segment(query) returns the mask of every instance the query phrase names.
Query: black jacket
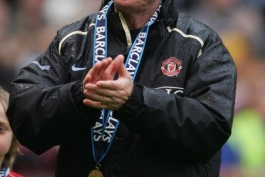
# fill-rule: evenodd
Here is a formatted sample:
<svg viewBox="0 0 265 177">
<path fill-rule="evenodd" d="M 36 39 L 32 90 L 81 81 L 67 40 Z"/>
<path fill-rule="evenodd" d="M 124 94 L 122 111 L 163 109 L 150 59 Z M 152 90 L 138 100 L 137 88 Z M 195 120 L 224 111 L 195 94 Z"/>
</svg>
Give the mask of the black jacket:
<svg viewBox="0 0 265 177">
<path fill-rule="evenodd" d="M 135 84 L 132 96 L 120 110 L 114 112 L 115 117 L 120 121 L 120 125 L 108 154 L 103 160 L 101 169 L 106 177 L 218 177 L 220 165 L 220 150 L 222 146 L 230 136 L 233 116 L 236 82 L 236 70 L 233 60 L 217 34 L 211 29 L 197 21 L 177 11 L 174 0 L 165 0 L 157 21 L 151 26 L 142 61 L 135 79 Z M 22 145 L 26 146 L 37 154 L 41 154 L 55 145 L 60 145 L 56 177 L 86 177 L 91 170 L 95 168 L 95 163 L 92 157 L 90 134 L 90 128 L 100 114 L 100 110 L 86 107 L 82 103 L 83 97 L 81 87 L 82 79 L 92 65 L 92 46 L 95 17 L 95 13 L 59 30 L 46 52 L 30 64 L 22 69 L 19 75 L 12 83 L 9 108 L 7 113 L 16 136 Z M 108 17 L 108 55 L 114 57 L 118 54 L 127 55 L 127 45 L 125 35 L 117 14 L 110 10 Z M 174 62 L 170 64 L 169 60 Z"/>
</svg>

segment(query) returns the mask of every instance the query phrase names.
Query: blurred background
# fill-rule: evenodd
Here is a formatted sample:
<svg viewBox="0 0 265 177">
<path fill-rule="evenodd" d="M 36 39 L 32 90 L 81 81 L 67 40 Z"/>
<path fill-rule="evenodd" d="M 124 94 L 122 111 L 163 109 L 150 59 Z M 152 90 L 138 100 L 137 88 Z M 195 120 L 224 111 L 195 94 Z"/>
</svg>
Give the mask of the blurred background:
<svg viewBox="0 0 265 177">
<path fill-rule="evenodd" d="M 228 141 L 223 148 L 221 173 L 219 177 L 265 177 L 265 62 L 265 0 L 175 0 L 178 2 L 179 10 L 201 21 L 212 28 L 219 33 L 228 49 L 232 55 L 236 63 L 238 72 L 237 91 L 235 107 L 235 116 L 231 138 Z M 44 52 L 55 35 L 57 30 L 63 26 L 78 20 L 84 16 L 98 11 L 100 4 L 100 0 L 0 0 L 0 84 L 9 91 L 10 83 L 17 75 L 20 68 L 28 64 L 43 52 Z M 56 162 L 56 157 L 58 146 L 53 148 L 41 155 L 37 156 L 25 147 L 21 146 L 22 155 L 18 156 L 14 166 L 14 170 L 28 177 L 54 177 L 54 173 Z"/>
</svg>

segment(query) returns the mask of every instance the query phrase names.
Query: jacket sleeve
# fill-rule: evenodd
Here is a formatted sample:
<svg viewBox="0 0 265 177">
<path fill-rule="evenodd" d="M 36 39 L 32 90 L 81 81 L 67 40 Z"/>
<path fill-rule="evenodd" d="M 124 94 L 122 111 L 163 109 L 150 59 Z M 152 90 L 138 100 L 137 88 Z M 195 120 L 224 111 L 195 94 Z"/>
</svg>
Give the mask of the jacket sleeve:
<svg viewBox="0 0 265 177">
<path fill-rule="evenodd" d="M 168 94 L 163 90 L 159 90 L 136 84 L 135 84 L 133 93 L 131 97 L 122 108 L 113 114 L 122 121 L 132 130 L 140 134 L 143 139 L 150 145 L 150 150 L 160 153 L 166 153 L 176 157 L 182 160 L 206 160 L 210 158 L 220 150 L 222 146 L 230 136 L 233 117 L 234 104 L 236 84 L 236 70 L 235 65 L 230 55 L 225 47 L 224 47 L 220 38 L 216 37 L 215 39 L 208 39 L 204 46 L 202 55 L 196 59 L 190 68 L 184 90 L 184 94 L 180 96 L 178 95 Z"/>
<path fill-rule="evenodd" d="M 37 58 L 37 59 L 27 66 L 21 69 L 19 76 L 13 81 L 10 96 L 10 102 L 7 114 L 12 128 L 16 136 L 20 143 L 33 151 L 37 154 L 40 154 L 52 147 L 52 146 L 73 141 L 89 127 L 94 120 L 100 116 L 100 111 L 86 107 L 82 104 L 83 96 L 81 88 L 82 88 L 82 79 L 72 82 L 68 80 L 68 73 L 67 56 L 64 57 L 59 54 L 58 49 L 60 39 L 57 35 L 45 53 Z"/>
</svg>

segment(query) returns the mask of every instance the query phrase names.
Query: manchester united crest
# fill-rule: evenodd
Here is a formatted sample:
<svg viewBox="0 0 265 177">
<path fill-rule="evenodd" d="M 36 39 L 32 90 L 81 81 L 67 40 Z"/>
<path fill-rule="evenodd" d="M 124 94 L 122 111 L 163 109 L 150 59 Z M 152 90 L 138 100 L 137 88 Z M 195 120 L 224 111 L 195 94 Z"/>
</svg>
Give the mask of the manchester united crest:
<svg viewBox="0 0 265 177">
<path fill-rule="evenodd" d="M 178 58 L 173 57 L 166 59 L 162 64 L 161 69 L 163 73 L 164 74 L 170 77 L 177 76 L 180 72 L 182 68 L 182 60 L 181 62 Z"/>
</svg>

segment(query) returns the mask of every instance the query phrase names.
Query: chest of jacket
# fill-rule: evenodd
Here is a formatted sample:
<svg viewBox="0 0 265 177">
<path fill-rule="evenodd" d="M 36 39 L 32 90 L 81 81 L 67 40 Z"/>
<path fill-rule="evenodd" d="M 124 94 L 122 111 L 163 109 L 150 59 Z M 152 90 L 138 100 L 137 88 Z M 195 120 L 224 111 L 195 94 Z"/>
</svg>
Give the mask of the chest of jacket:
<svg viewBox="0 0 265 177">
<path fill-rule="evenodd" d="M 201 48 L 200 43 L 194 39 L 184 37 L 179 33 L 173 30 L 169 31 L 164 27 L 161 25 L 156 25 L 155 27 L 151 28 L 139 66 L 135 79 L 135 82 L 154 88 L 163 89 L 170 93 L 182 93 L 185 86 L 185 82 L 189 76 L 189 71 L 196 59 Z M 93 44 L 93 29 L 92 27 L 85 38 L 87 42 L 83 44 L 82 48 L 78 52 L 67 54 L 71 57 L 69 65 L 79 65 L 80 70 L 73 70 L 73 68 L 69 70 L 69 80 L 71 81 L 80 80 L 93 65 L 93 53 L 94 47 L 90 44 Z M 128 49 L 124 34 L 120 31 L 108 35 L 108 56 L 114 57 L 119 54 L 123 54 L 127 59 L 130 58 L 130 49 Z M 87 69 L 81 70 L 84 66 Z M 160 31 L 165 31 L 164 34 Z"/>
</svg>

